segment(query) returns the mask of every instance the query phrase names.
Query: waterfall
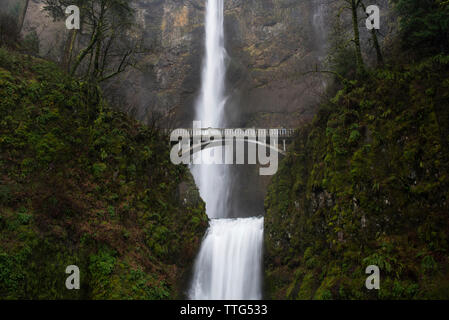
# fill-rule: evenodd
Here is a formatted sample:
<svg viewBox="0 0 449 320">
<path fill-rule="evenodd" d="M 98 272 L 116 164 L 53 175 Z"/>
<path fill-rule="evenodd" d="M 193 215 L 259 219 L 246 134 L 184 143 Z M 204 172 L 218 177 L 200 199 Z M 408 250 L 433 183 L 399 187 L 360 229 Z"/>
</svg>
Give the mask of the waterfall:
<svg viewBox="0 0 449 320">
<path fill-rule="evenodd" d="M 255 217 L 253 218 L 219 219 L 211 220 L 210 226 L 199 253 L 191 291 L 191 298 L 196 299 L 261 299 L 261 291 L 260 282 L 262 253 L 261 246 L 263 239 L 263 218 Z"/>
<path fill-rule="evenodd" d="M 227 165 L 201 164 L 191 166 L 191 170 L 200 191 L 201 196 L 206 204 L 206 211 L 210 219 L 210 224 L 202 244 L 195 264 L 193 279 L 188 296 L 192 299 L 261 299 L 261 274 L 263 231 L 263 217 L 256 217 L 229 219 L 230 213 L 230 196 L 231 176 Z M 226 103 L 225 88 L 226 61 L 227 55 L 224 46 L 223 14 L 224 16 L 223 0 L 207 0 L 206 9 L 205 38 L 205 58 L 203 62 L 202 81 L 200 95 L 196 105 L 196 119 L 201 121 L 202 127 L 225 127 L 225 107 Z M 208 163 L 212 157 L 211 152 L 217 152 L 216 147 L 199 152 L 194 156 L 203 158 L 203 163 Z"/>
<path fill-rule="evenodd" d="M 227 55 L 224 46 L 223 17 L 223 0 L 208 0 L 206 5 L 205 42 L 206 55 L 203 63 L 202 78 L 202 84 L 199 99 L 196 106 L 196 119 L 201 121 L 202 127 L 224 127 L 224 108 L 226 101 L 224 94 L 225 88 L 225 75 L 226 71 L 225 60 Z M 206 203 L 206 209 L 207 213 L 210 218 L 219 218 L 226 217 L 226 204 L 228 200 L 229 177 L 225 166 L 209 165 L 195 165 L 191 167 L 192 173 L 199 188 L 201 196 Z M 195 154 L 195 157 L 202 157 L 206 164 L 211 157 L 211 152 L 217 152 L 217 150 L 210 150 Z"/>
<path fill-rule="evenodd" d="M 206 7 L 206 34 L 205 38 L 206 54 L 202 75 L 202 83 L 200 99 L 197 108 L 197 116 L 201 119 L 203 127 L 221 127 L 224 123 L 223 119 L 225 100 L 224 93 L 226 66 L 225 67 L 226 52 L 224 45 L 223 18 L 223 0 L 208 1 Z"/>
</svg>

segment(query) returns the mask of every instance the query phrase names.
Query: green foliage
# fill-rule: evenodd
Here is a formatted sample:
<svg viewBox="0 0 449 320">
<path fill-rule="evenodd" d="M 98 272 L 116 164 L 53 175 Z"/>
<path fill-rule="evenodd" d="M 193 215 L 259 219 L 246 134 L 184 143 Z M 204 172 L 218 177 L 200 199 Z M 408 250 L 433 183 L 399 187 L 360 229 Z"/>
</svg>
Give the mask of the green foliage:
<svg viewBox="0 0 449 320">
<path fill-rule="evenodd" d="M 21 224 L 28 224 L 30 221 L 32 217 L 32 215 L 27 213 L 27 212 L 23 210 L 19 210 L 17 217 L 17 221 Z"/>
<path fill-rule="evenodd" d="M 38 55 L 39 54 L 39 50 L 40 44 L 39 38 L 35 30 L 34 30 L 27 34 L 26 34 L 22 42 L 22 45 L 26 51 L 32 54 Z"/>
<path fill-rule="evenodd" d="M 426 54 L 438 52 L 449 52 L 449 4 L 441 0 L 395 0 L 397 10 L 400 17 L 400 30 L 402 34 L 402 39 L 404 47 L 411 51 L 415 51 Z"/>
<path fill-rule="evenodd" d="M 424 257 L 421 263 L 421 266 L 425 274 L 426 273 L 435 272 L 437 269 L 437 264 L 433 257 L 429 255 Z"/>
<path fill-rule="evenodd" d="M 350 79 L 354 78 L 356 70 L 355 63 L 356 65 L 356 54 L 352 42 L 347 39 L 353 38 L 353 34 L 348 34 L 347 29 L 343 21 L 340 17 L 336 17 L 332 23 L 331 33 L 329 39 L 329 54 L 327 58 L 327 62 L 329 65 L 330 69 L 346 79 Z"/>
<path fill-rule="evenodd" d="M 180 282 L 193 259 L 207 224 L 205 209 L 187 169 L 169 163 L 169 143 L 167 137 L 130 119 L 124 114 L 113 110 L 105 103 L 98 88 L 88 83 L 73 80 L 52 63 L 20 54 L 0 48 L 0 172 L 1 180 L 0 190 L 0 297 L 11 299 L 156 299 L 181 297 Z M 72 264 L 79 265 L 81 274 L 81 290 L 66 290 L 65 285 L 65 268 Z M 184 203 L 177 196 L 181 181 L 188 185 L 190 197 L 197 200 Z"/>
<path fill-rule="evenodd" d="M 93 175 L 96 177 L 101 177 L 101 174 L 107 169 L 107 165 L 104 163 L 94 163 L 92 167 L 93 171 Z"/>
<path fill-rule="evenodd" d="M 338 92 L 330 102 L 321 106 L 312 124 L 302 127 L 289 152 L 280 164 L 277 174 L 272 178 L 265 201 L 265 258 L 267 297 L 281 299 L 446 299 L 449 280 L 449 244 L 447 236 L 449 232 L 449 166 L 449 56 L 438 55 L 411 66 L 377 70 L 365 80 L 354 81 Z M 365 268 L 369 265 L 376 265 L 380 268 L 381 278 L 380 290 L 367 290 L 364 285 L 366 279 Z"/>
<path fill-rule="evenodd" d="M 112 252 L 103 249 L 97 254 L 90 256 L 90 261 L 89 270 L 92 274 L 94 278 L 101 278 L 109 276 L 112 272 L 114 268 L 116 262 L 116 258 L 114 257 Z"/>
<path fill-rule="evenodd" d="M 361 136 L 358 130 L 352 130 L 349 137 L 348 142 L 352 144 L 353 143 L 357 142 Z"/>
</svg>

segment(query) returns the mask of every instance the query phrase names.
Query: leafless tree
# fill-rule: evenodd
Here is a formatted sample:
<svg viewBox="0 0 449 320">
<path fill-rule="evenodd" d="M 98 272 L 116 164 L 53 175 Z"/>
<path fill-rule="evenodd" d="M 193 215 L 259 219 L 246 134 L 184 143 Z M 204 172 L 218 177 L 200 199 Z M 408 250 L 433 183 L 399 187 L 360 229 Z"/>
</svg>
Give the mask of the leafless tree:
<svg viewBox="0 0 449 320">
<path fill-rule="evenodd" d="M 65 19 L 65 8 L 70 5 L 77 5 L 80 9 L 81 30 L 72 30 L 65 46 L 64 63 L 71 74 L 99 82 L 105 81 L 121 73 L 136 63 L 135 54 L 141 51 L 141 41 L 139 33 L 134 21 L 134 11 L 126 0 L 43 0 L 46 4 L 45 9 L 56 19 Z M 76 41 L 78 43 L 79 51 L 75 53 Z"/>
</svg>

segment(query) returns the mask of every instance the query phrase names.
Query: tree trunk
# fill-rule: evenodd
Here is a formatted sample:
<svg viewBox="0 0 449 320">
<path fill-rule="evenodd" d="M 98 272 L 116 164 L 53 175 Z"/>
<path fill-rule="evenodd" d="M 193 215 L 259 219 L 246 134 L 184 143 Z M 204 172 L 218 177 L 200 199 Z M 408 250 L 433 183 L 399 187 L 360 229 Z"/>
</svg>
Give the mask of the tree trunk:
<svg viewBox="0 0 449 320">
<path fill-rule="evenodd" d="M 98 41 L 97 42 L 94 59 L 94 65 L 93 76 L 94 78 L 98 78 L 99 74 L 99 63 L 100 55 L 101 43 L 102 42 Z"/>
<path fill-rule="evenodd" d="M 358 25 L 358 16 L 357 12 L 358 6 L 360 2 L 356 0 L 351 0 L 352 21 L 353 25 L 354 40 L 356 59 L 357 70 L 357 74 L 359 74 L 363 73 L 364 69 L 364 64 L 361 51 L 360 38 L 359 30 Z"/>
<path fill-rule="evenodd" d="M 377 58 L 378 67 L 379 66 L 383 65 L 383 57 L 382 55 L 380 46 L 378 40 L 376 32 L 376 29 L 372 29 L 371 31 L 372 35 L 372 38 L 376 52 Z"/>
<path fill-rule="evenodd" d="M 22 15 L 21 17 L 18 25 L 19 29 L 19 33 L 21 33 L 24 24 L 24 20 L 25 20 L 28 7 L 29 3 L 29 0 L 25 0 L 25 2 L 24 7 L 22 11 Z"/>
<path fill-rule="evenodd" d="M 375 49 L 377 58 L 377 62 L 378 66 L 384 65 L 383 64 L 383 57 L 380 46 L 378 40 L 376 30 L 377 29 L 371 29 L 371 33 L 372 37 L 373 45 Z M 366 14 L 366 11 L 366 8 L 363 2 L 361 2 L 362 9 L 363 9 Z M 367 14 L 367 18 L 369 15 Z"/>
<path fill-rule="evenodd" d="M 63 62 L 63 66 L 70 72 L 70 66 L 72 58 L 73 52 L 74 47 L 77 35 L 77 30 L 73 28 L 70 32 L 67 42 L 64 54 Z"/>
<path fill-rule="evenodd" d="M 87 47 L 80 52 L 75 62 L 75 64 L 71 71 L 71 76 L 75 75 L 77 69 L 81 63 L 82 61 L 92 49 L 93 47 L 96 43 L 98 39 L 98 30 L 94 30 L 95 33 L 92 36 L 91 41 Z"/>
</svg>

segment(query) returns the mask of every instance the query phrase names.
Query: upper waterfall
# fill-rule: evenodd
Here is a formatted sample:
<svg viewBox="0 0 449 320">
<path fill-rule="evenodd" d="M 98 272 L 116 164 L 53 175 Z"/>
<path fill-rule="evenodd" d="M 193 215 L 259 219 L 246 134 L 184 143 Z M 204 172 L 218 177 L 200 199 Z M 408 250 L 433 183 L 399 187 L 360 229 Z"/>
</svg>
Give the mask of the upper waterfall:
<svg viewBox="0 0 449 320">
<path fill-rule="evenodd" d="M 205 59 L 202 72 L 202 83 L 200 97 L 196 107 L 196 119 L 201 120 L 203 127 L 220 127 L 224 125 L 224 108 L 226 100 L 224 96 L 226 67 L 225 65 L 226 51 L 224 47 L 223 14 L 223 0 L 217 0 L 215 1 L 207 1 L 206 10 L 205 51 Z"/>
<path fill-rule="evenodd" d="M 205 38 L 205 58 L 203 62 L 202 81 L 200 95 L 196 105 L 196 120 L 201 120 L 201 127 L 222 127 L 225 125 L 224 116 L 224 111 L 226 100 L 224 93 L 225 87 L 226 63 L 225 65 L 226 53 L 224 45 L 223 11 L 224 9 L 223 0 L 208 0 L 206 7 Z M 200 189 L 200 193 L 206 204 L 206 209 L 207 213 L 210 218 L 220 218 L 228 216 L 226 204 L 229 192 L 229 177 L 226 173 L 228 169 L 224 166 L 212 165 L 193 165 L 191 169 L 196 182 Z M 205 150 L 195 155 L 197 157 L 201 157 L 207 162 L 212 157 L 210 152 L 218 152 L 213 150 Z"/>
</svg>

